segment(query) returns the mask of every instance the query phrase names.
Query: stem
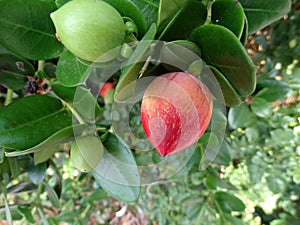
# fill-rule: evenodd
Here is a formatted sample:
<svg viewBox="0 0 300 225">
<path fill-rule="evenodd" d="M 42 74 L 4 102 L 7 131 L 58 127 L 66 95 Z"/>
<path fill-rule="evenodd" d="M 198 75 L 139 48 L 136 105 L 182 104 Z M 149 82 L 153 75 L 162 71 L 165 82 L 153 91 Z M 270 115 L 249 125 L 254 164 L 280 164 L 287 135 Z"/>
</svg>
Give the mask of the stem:
<svg viewBox="0 0 300 225">
<path fill-rule="evenodd" d="M 11 89 L 7 89 L 7 90 L 6 98 L 4 104 L 5 106 L 11 103 L 13 98 L 13 90 Z"/>
<path fill-rule="evenodd" d="M 79 123 L 80 124 L 86 124 L 85 122 L 76 110 L 68 103 L 63 101 L 63 102 L 66 106 L 71 112 L 72 114 L 76 119 Z"/>
<path fill-rule="evenodd" d="M 207 16 L 206 20 L 204 24 L 210 24 L 211 22 L 211 10 L 213 2 L 214 1 L 208 0 L 206 4 L 207 6 Z"/>
<path fill-rule="evenodd" d="M 44 69 L 45 61 L 43 60 L 39 60 L 38 63 L 38 70 L 43 70 Z"/>
<path fill-rule="evenodd" d="M 42 201 L 40 197 L 40 196 L 42 193 L 42 189 L 43 187 L 41 182 L 38 186 L 36 198 L 35 203 L 37 207 L 38 208 L 42 206 Z"/>
<path fill-rule="evenodd" d="M 39 60 L 38 63 L 38 67 L 36 71 L 34 76 L 38 78 L 42 78 L 40 79 L 44 78 L 43 75 L 41 77 L 41 73 L 42 74 L 44 74 L 39 72 L 39 71 L 43 71 L 45 63 L 45 61 L 43 60 Z"/>
<path fill-rule="evenodd" d="M 196 225 L 200 224 L 201 218 L 202 220 L 202 215 L 204 211 L 204 210 L 206 207 L 209 201 L 209 197 L 210 198 L 209 196 L 205 201 L 199 213 L 196 221 L 195 224 Z"/>
</svg>

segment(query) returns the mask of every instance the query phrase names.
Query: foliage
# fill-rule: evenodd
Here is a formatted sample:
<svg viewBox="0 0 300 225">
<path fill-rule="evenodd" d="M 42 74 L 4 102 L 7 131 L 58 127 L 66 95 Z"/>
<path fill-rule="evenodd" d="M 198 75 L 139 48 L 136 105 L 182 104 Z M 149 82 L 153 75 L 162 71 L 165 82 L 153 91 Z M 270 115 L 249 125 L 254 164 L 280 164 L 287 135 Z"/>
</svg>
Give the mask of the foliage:
<svg viewBox="0 0 300 225">
<path fill-rule="evenodd" d="M 135 27 L 127 29 L 123 45 L 118 48 L 119 54 L 114 60 L 103 63 L 95 63 L 82 60 L 69 51 L 56 38 L 54 25 L 49 15 L 68 2 L 68 0 L 0 0 L 0 164 L 1 188 L 0 216 L 10 224 L 14 221 L 45 224 L 58 224 L 62 222 L 73 224 L 104 223 L 112 219 L 107 216 L 126 204 L 134 214 L 142 207 L 149 223 L 172 224 L 246 224 L 249 208 L 247 200 L 252 194 L 252 203 L 263 208 L 258 201 L 264 199 L 264 195 L 258 196 L 254 194 L 265 184 L 270 192 L 277 196 L 277 210 L 284 208 L 272 224 L 293 224 L 299 216 L 299 141 L 299 86 L 300 72 L 297 68 L 298 16 L 297 11 L 292 11 L 288 19 L 273 24 L 268 36 L 256 35 L 256 41 L 263 50 L 255 56 L 256 62 L 265 61 L 256 82 L 256 72 L 258 68 L 253 62 L 244 45 L 249 33 L 254 33 L 282 17 L 290 10 L 291 2 L 287 0 L 270 0 L 262 2 L 226 0 L 180 1 L 157 0 L 145 1 L 127 0 L 105 1 L 113 6 L 127 22 Z M 215 97 L 213 117 L 209 129 L 196 143 L 183 153 L 161 159 L 144 138 L 140 123 L 139 101 L 135 101 L 141 94 L 132 90 L 145 89 L 145 80 L 149 83 L 151 77 L 173 70 L 187 71 L 199 76 Z M 69 161 L 70 145 L 79 138 L 88 135 L 97 136 L 105 148 L 102 159 L 91 173 L 79 173 Z M 107 81 L 115 83 L 114 101 L 98 96 L 98 89 Z M 262 219 L 267 214 L 257 211 Z M 171 61 L 160 62 L 164 56 Z M 290 52 L 295 52 L 295 58 L 290 58 Z M 286 38 L 289 31 L 295 34 Z M 168 209 L 166 215 L 161 207 Z M 245 175 L 235 179 L 240 173 Z M 120 201 L 117 205 L 115 199 Z"/>
</svg>

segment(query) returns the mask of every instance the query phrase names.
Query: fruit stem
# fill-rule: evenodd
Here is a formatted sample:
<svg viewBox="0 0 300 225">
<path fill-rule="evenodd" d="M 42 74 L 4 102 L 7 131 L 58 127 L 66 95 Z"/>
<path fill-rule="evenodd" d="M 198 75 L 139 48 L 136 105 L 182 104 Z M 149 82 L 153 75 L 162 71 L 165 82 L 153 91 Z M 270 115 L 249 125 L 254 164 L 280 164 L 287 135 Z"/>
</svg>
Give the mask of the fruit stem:
<svg viewBox="0 0 300 225">
<path fill-rule="evenodd" d="M 6 106 L 12 102 L 13 96 L 13 90 L 11 89 L 7 89 L 6 97 L 5 100 L 4 105 Z"/>
<path fill-rule="evenodd" d="M 76 110 L 68 103 L 62 100 L 63 104 L 70 110 L 72 114 L 76 119 L 79 123 L 80 124 L 86 124 L 85 122 Z"/>
<path fill-rule="evenodd" d="M 207 16 L 206 20 L 204 24 L 210 24 L 211 22 L 211 14 L 212 14 L 211 10 L 213 2 L 214 1 L 208 0 L 207 0 L 207 4 L 206 2 L 207 8 Z"/>
<path fill-rule="evenodd" d="M 42 74 L 38 71 L 43 71 L 45 65 L 45 61 L 43 60 L 39 60 L 38 63 L 38 67 L 35 73 L 35 77 L 42 78 L 44 77 L 40 77 L 40 74 Z"/>
</svg>

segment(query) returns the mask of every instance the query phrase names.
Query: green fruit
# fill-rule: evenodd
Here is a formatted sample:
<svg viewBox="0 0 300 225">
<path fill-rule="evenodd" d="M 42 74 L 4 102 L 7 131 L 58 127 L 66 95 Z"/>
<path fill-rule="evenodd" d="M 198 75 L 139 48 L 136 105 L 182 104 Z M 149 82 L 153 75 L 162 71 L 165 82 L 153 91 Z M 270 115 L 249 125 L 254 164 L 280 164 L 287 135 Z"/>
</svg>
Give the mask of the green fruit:
<svg viewBox="0 0 300 225">
<path fill-rule="evenodd" d="M 94 136 L 81 136 L 83 137 L 79 137 L 72 143 L 70 153 L 70 159 L 72 163 L 79 171 L 84 172 L 88 172 L 92 170 L 92 169 L 96 167 L 102 158 L 104 150 L 103 144 L 102 143 L 99 138 L 98 138 Z"/>
<path fill-rule="evenodd" d="M 114 48 L 121 46 L 125 37 L 126 27 L 120 14 L 109 4 L 99 0 L 74 0 L 69 2 L 50 15 L 53 21 L 60 40 L 72 53 L 78 57 L 88 61 L 92 61 L 103 62 L 111 60 L 116 57 L 119 50 Z"/>
</svg>

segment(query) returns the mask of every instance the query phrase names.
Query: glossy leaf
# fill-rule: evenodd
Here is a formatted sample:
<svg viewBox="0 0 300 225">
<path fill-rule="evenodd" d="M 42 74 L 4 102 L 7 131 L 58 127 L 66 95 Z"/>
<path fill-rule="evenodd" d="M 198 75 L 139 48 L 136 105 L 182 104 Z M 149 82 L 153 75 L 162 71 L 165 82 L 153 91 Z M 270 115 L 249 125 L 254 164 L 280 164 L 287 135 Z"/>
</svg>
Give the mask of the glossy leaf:
<svg viewBox="0 0 300 225">
<path fill-rule="evenodd" d="M 150 27 L 153 23 L 157 24 L 158 20 L 158 15 L 160 0 L 131 0 L 141 11 L 146 21 L 147 27 L 151 28 Z"/>
<path fill-rule="evenodd" d="M 213 80 L 208 80 L 204 78 L 204 82 L 208 83 L 209 81 L 209 87 L 214 87 L 210 89 L 210 90 L 215 97 L 224 104 L 229 107 L 236 107 L 240 105 L 241 103 L 241 98 L 236 91 L 232 86 L 232 85 L 228 80 L 219 70 L 212 66 L 209 66 L 209 67 L 213 73 L 218 83 L 211 84 L 215 81 Z"/>
<path fill-rule="evenodd" d="M 273 80 L 262 80 L 257 83 L 257 90 L 259 90 L 259 91 L 256 95 L 256 96 L 264 99 L 269 102 L 283 99 L 286 95 L 290 89 L 288 84 L 287 83 L 283 81 Z"/>
<path fill-rule="evenodd" d="M 69 51 L 65 51 L 61 56 L 57 64 L 56 75 L 58 81 L 63 85 L 69 87 L 78 86 L 76 85 L 84 84 L 88 76 L 88 66 L 82 63 L 78 60 L 76 56 L 75 56 Z"/>
<path fill-rule="evenodd" d="M 268 118 L 272 115 L 273 109 L 273 107 L 268 104 L 270 103 L 266 100 L 262 98 L 258 97 L 253 97 L 255 98 L 252 98 L 251 110 L 258 116 L 264 118 Z"/>
<path fill-rule="evenodd" d="M 140 192 L 140 177 L 137 165 L 130 149 L 114 135 L 110 133 L 110 136 L 103 143 L 106 149 L 103 156 L 102 160 L 94 170 L 93 175 L 96 180 L 107 193 L 120 201 L 130 202 L 134 202 L 138 199 Z"/>
<path fill-rule="evenodd" d="M 201 54 L 201 51 L 197 45 L 196 45 L 192 42 L 184 40 L 175 40 L 177 41 L 168 42 L 163 45 L 160 50 L 160 60 L 167 69 L 171 71 L 184 71 L 188 70 L 190 65 L 194 62 L 198 60 L 201 65 L 201 67 L 203 63 L 200 58 Z"/>
<path fill-rule="evenodd" d="M 194 30 L 189 39 L 194 42 L 199 46 L 202 51 L 202 57 L 205 62 L 209 65 L 213 66 L 219 70 L 228 80 L 239 94 L 243 96 L 248 96 L 254 91 L 256 82 L 256 75 L 255 75 L 257 67 L 253 63 L 251 59 L 246 50 L 239 40 L 233 33 L 223 26 L 211 24 L 206 24 Z"/>
<path fill-rule="evenodd" d="M 160 0 L 158 16 L 158 23 L 157 21 L 158 29 L 158 33 L 161 33 L 162 31 L 171 20 L 173 19 L 174 15 L 178 13 L 182 8 L 189 0 Z"/>
<path fill-rule="evenodd" d="M 74 136 L 78 135 L 85 130 L 88 129 L 88 125 L 83 125 L 77 124 L 79 125 L 75 125 L 64 128 L 60 130 L 53 134 L 45 140 L 42 141 L 42 142 L 35 146 L 31 148 L 19 151 L 8 152 L 7 151 L 5 155 L 8 157 L 12 157 L 29 154 L 32 153 L 37 153 L 41 151 L 42 151 L 40 156 L 38 157 L 46 157 L 49 153 L 50 152 L 48 151 L 53 152 L 52 148 L 53 148 L 57 149 L 59 145 L 65 143 L 74 139 Z M 47 151 L 47 154 L 42 152 Z M 74 134 L 74 131 L 76 131 L 76 134 Z"/>
<path fill-rule="evenodd" d="M 35 0 L 36 1 L 28 0 L 0 0 L 1 7 L 0 10 L 0 42 L 3 46 L 21 56 L 33 60 L 43 60 L 56 57 L 63 49 L 63 45 L 56 40 L 54 26 L 49 16 L 51 12 L 55 11 L 57 8 L 53 1 Z"/>
<path fill-rule="evenodd" d="M 243 0 L 239 0 L 243 7 L 249 24 L 249 32 L 250 34 L 254 33 L 259 30 L 278 20 L 289 12 L 291 8 L 291 0 L 275 0 L 255 1 Z"/>
<path fill-rule="evenodd" d="M 116 10 L 118 10 L 122 17 L 128 17 L 132 19 L 138 28 L 138 37 L 141 38 L 142 38 L 145 33 L 146 33 L 147 27 L 145 19 L 139 8 L 129 0 L 103 0 L 113 6 Z"/>
<path fill-rule="evenodd" d="M 235 108 L 231 108 L 229 109 L 228 118 L 228 122 L 230 127 L 234 129 L 240 128 L 244 128 L 249 126 L 255 123 L 256 122 L 256 118 L 255 117 L 251 112 L 248 106 L 244 103 L 239 106 L 240 107 Z"/>
<path fill-rule="evenodd" d="M 243 8 L 240 3 L 235 0 L 217 0 L 213 2 L 211 10 L 212 18 L 211 16 L 212 23 L 224 26 L 230 30 L 240 39 L 241 36 L 244 28 L 244 22 L 245 24 L 244 17 L 245 17 L 244 13 Z"/>
<path fill-rule="evenodd" d="M 35 70 L 31 63 L 24 59 L 10 54 L 0 54 L 0 84 L 10 89 L 17 90 L 22 89 L 27 81 L 28 80 L 26 76 L 33 76 L 35 71 Z"/>
<path fill-rule="evenodd" d="M 44 179 L 46 175 L 46 171 L 47 167 L 46 163 L 42 163 L 37 165 L 34 165 L 32 162 L 27 169 L 27 172 L 30 179 L 33 184 L 37 185 L 41 183 Z"/>
<path fill-rule="evenodd" d="M 72 118 L 71 113 L 64 109 L 64 107 L 60 100 L 44 95 L 35 95 L 19 99 L 6 107 L 0 110 L 0 146 L 11 149 L 24 150 L 39 144 L 56 132 L 72 124 Z"/>
<path fill-rule="evenodd" d="M 144 55 L 147 51 L 149 48 L 151 43 L 155 36 L 156 32 L 156 25 L 154 24 L 153 23 L 141 41 L 139 42 L 137 47 L 127 62 L 122 71 L 122 73 L 119 81 L 118 82 L 115 93 L 115 96 L 127 85 L 132 82 L 136 80 L 140 74 L 140 71 L 143 66 L 144 62 L 145 64 L 146 59 Z"/>
<path fill-rule="evenodd" d="M 246 15 L 244 19 L 245 21 L 244 28 L 242 34 L 240 38 L 240 42 L 244 45 L 246 44 L 249 33 L 248 32 L 248 28 L 249 30 L 248 23 Z"/>
<path fill-rule="evenodd" d="M 56 76 L 56 66 L 55 64 L 50 62 L 47 62 L 44 64 L 43 71 L 45 73 L 46 77 L 52 79 L 50 78 L 55 78 Z"/>
<path fill-rule="evenodd" d="M 63 85 L 56 81 L 52 83 L 51 88 L 54 93 L 60 98 L 67 102 L 73 102 L 76 91 L 76 88 L 81 88 L 79 87 L 68 87 Z"/>
<path fill-rule="evenodd" d="M 240 212 L 244 210 L 245 209 L 245 205 L 239 198 L 232 194 L 228 192 L 219 191 L 214 194 L 214 197 L 217 203 L 224 212 L 238 211 Z"/>
<path fill-rule="evenodd" d="M 195 0 L 191 0 L 193 1 L 189 1 L 184 5 L 181 3 L 175 4 L 176 7 L 178 7 L 175 12 L 172 12 L 170 22 L 162 27 L 164 28 L 161 32 L 160 36 L 158 39 L 166 41 L 178 40 L 182 40 L 187 39 L 194 29 L 201 25 L 205 22 L 207 16 L 207 12 L 206 8 L 203 3 Z M 172 0 L 170 1 L 161 1 L 161 4 L 164 4 L 164 2 L 168 2 L 167 8 L 165 11 L 171 13 L 170 2 L 177 2 Z M 162 24 L 159 25 L 162 26 Z"/>
</svg>

